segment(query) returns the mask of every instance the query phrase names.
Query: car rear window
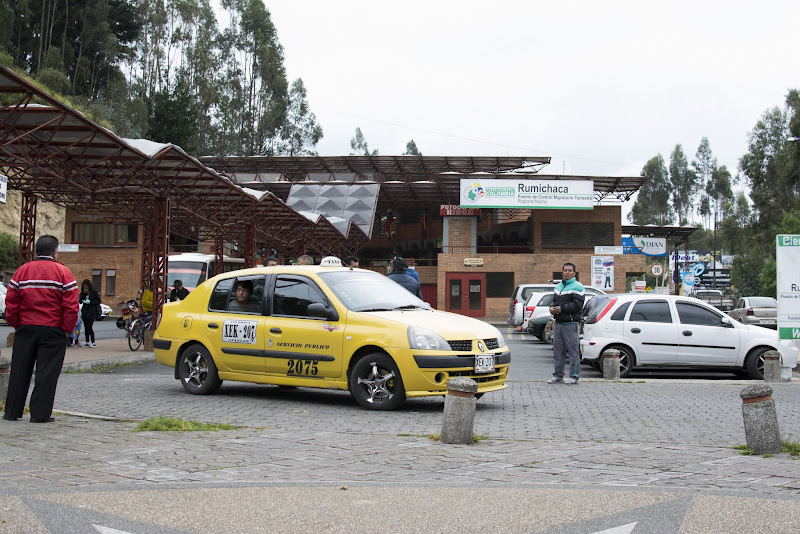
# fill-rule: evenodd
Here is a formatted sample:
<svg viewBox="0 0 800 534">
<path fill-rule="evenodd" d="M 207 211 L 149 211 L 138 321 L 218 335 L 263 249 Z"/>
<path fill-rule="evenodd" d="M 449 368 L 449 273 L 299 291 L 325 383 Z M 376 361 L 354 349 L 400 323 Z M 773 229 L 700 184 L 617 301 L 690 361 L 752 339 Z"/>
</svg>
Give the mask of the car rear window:
<svg viewBox="0 0 800 534">
<path fill-rule="evenodd" d="M 758 307 L 777 307 L 777 303 L 774 298 L 766 297 L 750 297 L 749 300 L 751 306 Z"/>
<path fill-rule="evenodd" d="M 604 295 L 598 296 L 585 303 L 583 310 L 584 319 L 586 323 L 593 324 L 597 321 L 598 317 L 610 302 L 610 298 Z"/>
</svg>

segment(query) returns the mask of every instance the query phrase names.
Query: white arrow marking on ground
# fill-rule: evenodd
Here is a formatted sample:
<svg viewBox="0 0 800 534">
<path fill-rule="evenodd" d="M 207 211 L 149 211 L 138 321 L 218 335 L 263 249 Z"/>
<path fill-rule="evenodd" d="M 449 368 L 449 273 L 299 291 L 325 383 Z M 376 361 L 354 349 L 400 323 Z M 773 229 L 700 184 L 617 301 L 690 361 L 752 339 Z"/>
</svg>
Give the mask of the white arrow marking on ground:
<svg viewBox="0 0 800 534">
<path fill-rule="evenodd" d="M 115 529 L 108 527 L 93 524 L 92 526 L 96 529 L 99 534 L 134 534 L 128 532 Z"/>
<path fill-rule="evenodd" d="M 591 534 L 630 534 L 633 530 L 637 524 L 637 522 L 633 522 L 628 524 L 601 531 L 596 532 Z"/>
</svg>

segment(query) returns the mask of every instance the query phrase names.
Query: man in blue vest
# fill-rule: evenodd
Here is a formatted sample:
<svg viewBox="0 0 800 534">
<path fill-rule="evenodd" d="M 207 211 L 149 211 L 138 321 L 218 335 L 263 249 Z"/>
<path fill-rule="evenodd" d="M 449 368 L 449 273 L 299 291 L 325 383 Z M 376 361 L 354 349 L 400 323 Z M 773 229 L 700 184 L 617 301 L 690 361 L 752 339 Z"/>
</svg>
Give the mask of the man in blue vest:
<svg viewBox="0 0 800 534">
<path fill-rule="evenodd" d="M 552 378 L 546 381 L 550 384 L 564 384 L 577 385 L 580 375 L 580 344 L 579 335 L 581 316 L 585 298 L 584 291 L 584 286 L 575 279 L 576 272 L 575 265 L 568 262 L 562 266 L 562 281 L 554 288 L 554 297 L 549 310 L 554 317 L 553 345 L 554 355 L 554 373 Z M 565 362 L 568 356 L 570 365 L 568 378 L 564 377 Z"/>
</svg>

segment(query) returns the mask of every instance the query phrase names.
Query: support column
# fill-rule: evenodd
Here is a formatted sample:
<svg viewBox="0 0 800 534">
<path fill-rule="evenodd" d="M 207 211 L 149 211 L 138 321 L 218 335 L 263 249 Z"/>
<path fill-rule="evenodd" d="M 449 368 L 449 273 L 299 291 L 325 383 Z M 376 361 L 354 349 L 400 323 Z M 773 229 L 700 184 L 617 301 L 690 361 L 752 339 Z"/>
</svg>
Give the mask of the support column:
<svg viewBox="0 0 800 534">
<path fill-rule="evenodd" d="M 251 223 L 247 223 L 245 230 L 244 255 L 244 268 L 251 268 L 255 266 L 255 224 Z"/>
<path fill-rule="evenodd" d="M 161 317 L 162 308 L 167 298 L 167 275 L 169 243 L 169 218 L 170 202 L 168 198 L 154 200 L 155 209 L 153 243 L 153 263 L 154 267 L 153 274 L 153 318 L 151 329 L 156 330 Z"/>
<path fill-rule="evenodd" d="M 142 223 L 143 232 L 142 249 L 142 260 L 140 281 L 141 285 L 140 289 L 144 290 L 149 287 L 153 277 L 153 270 L 154 266 L 153 257 L 154 244 L 153 237 L 155 231 L 152 223 Z"/>
<path fill-rule="evenodd" d="M 224 241 L 221 237 L 217 236 L 214 240 L 214 252 L 215 256 L 214 265 L 214 276 L 223 272 L 224 262 L 223 264 L 224 248 Z"/>
<path fill-rule="evenodd" d="M 23 194 L 22 199 L 19 248 L 18 257 L 18 267 L 34 259 L 35 255 L 35 233 L 38 198 L 30 194 Z"/>
</svg>

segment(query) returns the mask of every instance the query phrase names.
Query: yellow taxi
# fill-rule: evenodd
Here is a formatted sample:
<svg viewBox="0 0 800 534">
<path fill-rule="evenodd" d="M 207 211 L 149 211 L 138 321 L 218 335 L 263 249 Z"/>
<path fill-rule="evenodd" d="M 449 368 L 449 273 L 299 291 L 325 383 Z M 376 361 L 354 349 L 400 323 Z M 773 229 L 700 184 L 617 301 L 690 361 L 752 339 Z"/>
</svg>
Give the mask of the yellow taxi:
<svg viewBox="0 0 800 534">
<path fill-rule="evenodd" d="M 447 379 L 463 375 L 478 382 L 478 395 L 506 388 L 511 353 L 498 329 L 479 320 L 435 310 L 386 276 L 368 270 L 323 266 L 276 266 L 241 270 L 221 274 L 201 284 L 182 301 L 164 304 L 161 321 L 152 341 L 158 362 L 174 368 L 175 376 L 190 394 L 212 394 L 226 380 L 292 386 L 348 390 L 359 404 L 369 409 L 390 410 L 399 407 L 407 397 L 445 395 Z"/>
</svg>

